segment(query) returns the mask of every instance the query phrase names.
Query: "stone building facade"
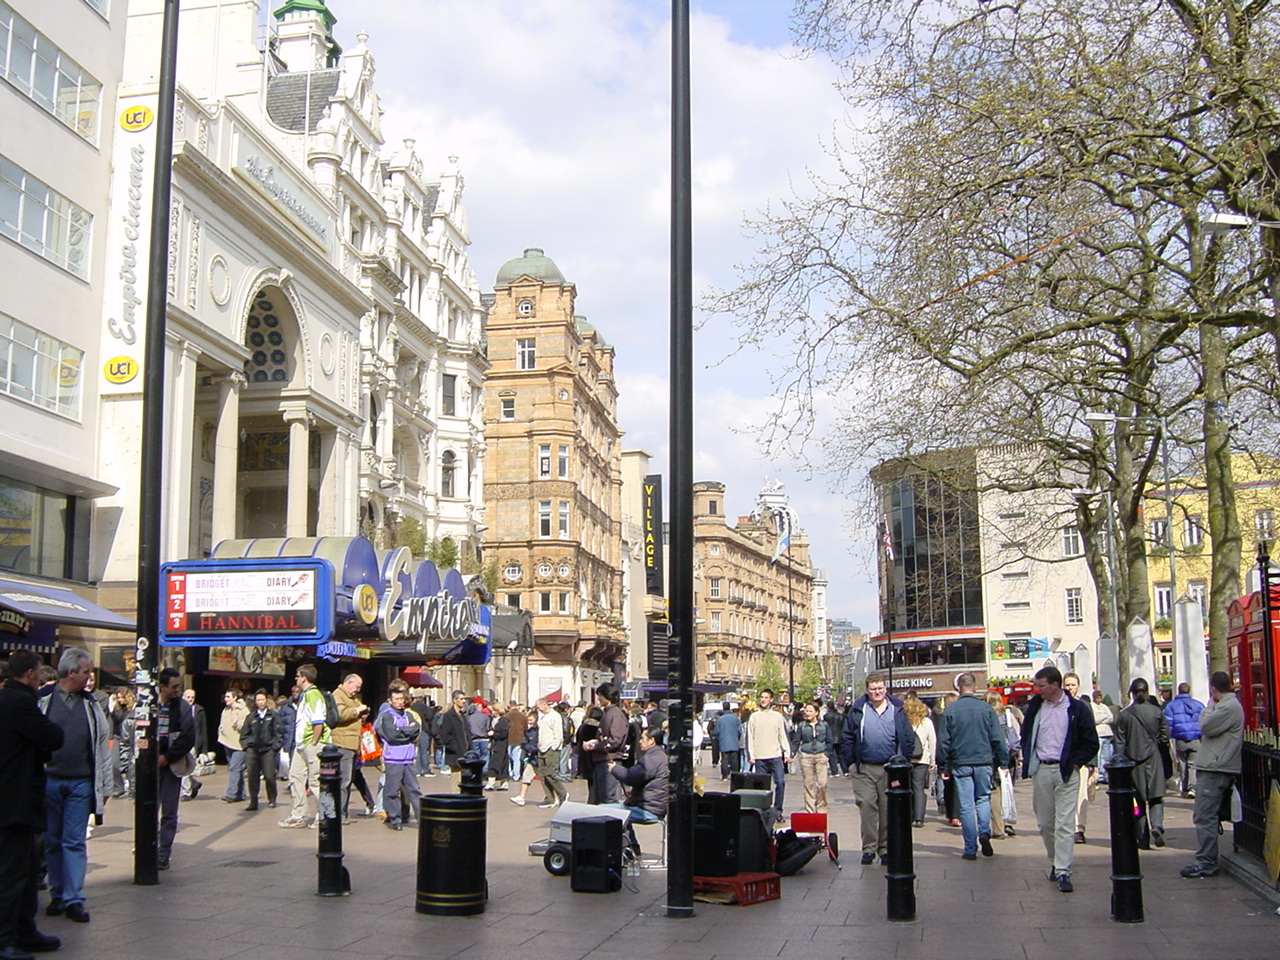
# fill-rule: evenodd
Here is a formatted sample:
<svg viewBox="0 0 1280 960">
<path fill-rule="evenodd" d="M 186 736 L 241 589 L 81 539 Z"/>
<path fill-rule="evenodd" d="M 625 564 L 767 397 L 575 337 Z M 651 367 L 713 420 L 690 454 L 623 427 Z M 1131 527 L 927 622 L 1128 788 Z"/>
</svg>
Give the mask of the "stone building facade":
<svg viewBox="0 0 1280 960">
<path fill-rule="evenodd" d="M 621 433 L 617 424 L 617 392 L 614 376 L 614 350 L 585 318 L 576 314 L 576 288 L 541 249 L 531 248 L 499 269 L 486 323 L 489 369 L 485 386 L 484 414 L 487 457 L 484 491 L 486 509 L 485 560 L 498 566 L 498 600 L 530 610 L 534 618 L 535 651 L 527 674 L 529 700 L 543 695 L 578 700 L 599 683 L 623 673 L 627 647 L 622 589 L 621 524 Z"/>
</svg>

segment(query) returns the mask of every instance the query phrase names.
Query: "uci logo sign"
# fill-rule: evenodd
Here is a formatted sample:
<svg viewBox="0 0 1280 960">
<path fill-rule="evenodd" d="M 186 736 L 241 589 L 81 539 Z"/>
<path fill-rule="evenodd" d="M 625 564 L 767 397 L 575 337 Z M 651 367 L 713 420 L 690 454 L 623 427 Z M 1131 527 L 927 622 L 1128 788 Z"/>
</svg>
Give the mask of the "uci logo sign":
<svg viewBox="0 0 1280 960">
<path fill-rule="evenodd" d="M 122 129 L 128 132 L 140 132 L 145 130 L 152 124 L 154 117 L 153 111 L 145 105 L 139 105 L 129 107 L 122 111 L 119 122 Z"/>
<path fill-rule="evenodd" d="M 104 366 L 104 376 L 109 382 L 117 384 L 128 383 L 136 377 L 139 371 L 138 363 L 132 358 L 125 356 L 120 356 L 108 360 Z"/>
</svg>

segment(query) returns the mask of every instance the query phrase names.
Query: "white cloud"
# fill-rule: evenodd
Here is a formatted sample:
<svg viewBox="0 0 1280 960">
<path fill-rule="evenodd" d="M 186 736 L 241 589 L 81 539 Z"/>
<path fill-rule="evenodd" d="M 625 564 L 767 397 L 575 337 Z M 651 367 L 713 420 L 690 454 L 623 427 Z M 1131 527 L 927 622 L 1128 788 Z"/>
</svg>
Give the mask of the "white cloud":
<svg viewBox="0 0 1280 960">
<path fill-rule="evenodd" d="M 500 265 L 530 246 L 542 246 L 578 289 L 578 307 L 616 348 L 624 445 L 644 448 L 656 457 L 655 469 L 666 472 L 668 416 L 669 3 L 659 0 L 451 0 L 396 5 L 379 0 L 346 0 L 335 6 L 339 42 L 350 47 L 358 30 L 369 32 L 389 141 L 412 136 L 429 172 L 456 154 L 466 180 L 472 266 L 486 290 Z M 732 286 L 734 264 L 751 259 L 752 243 L 743 236 L 742 219 L 790 192 L 810 167 L 829 169 L 822 143 L 842 114 L 831 64 L 734 39 L 769 31 L 696 11 L 691 26 L 694 204 L 695 298 L 710 285 Z M 734 509 L 748 513 L 766 476 L 784 478 L 813 541 L 814 562 L 832 572 L 831 614 L 847 613 L 870 624 L 850 543 L 841 532 L 844 503 L 826 492 L 823 481 L 804 481 L 786 460 L 763 460 L 751 428 L 764 420 L 772 402 L 768 355 L 732 353 L 725 323 L 701 329 L 696 340 L 696 478 L 725 480 Z M 721 4 L 733 17 L 763 16 L 760 4 Z M 789 4 L 777 2 L 775 16 L 785 17 Z"/>
</svg>

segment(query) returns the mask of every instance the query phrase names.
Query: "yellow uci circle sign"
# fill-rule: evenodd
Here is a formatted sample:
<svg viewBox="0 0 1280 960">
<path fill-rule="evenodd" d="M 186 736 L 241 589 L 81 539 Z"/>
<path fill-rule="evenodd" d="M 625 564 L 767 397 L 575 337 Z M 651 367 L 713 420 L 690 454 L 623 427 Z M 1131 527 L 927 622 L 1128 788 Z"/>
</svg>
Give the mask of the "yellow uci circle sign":
<svg viewBox="0 0 1280 960">
<path fill-rule="evenodd" d="M 120 127 L 127 132 L 140 132 L 145 130 L 152 124 L 154 117 L 153 111 L 145 105 L 134 105 L 123 110 L 120 116 Z"/>
<path fill-rule="evenodd" d="M 135 378 L 139 371 L 139 365 L 133 358 L 125 356 L 118 356 L 107 361 L 104 367 L 104 376 L 110 383 L 121 384 L 129 382 Z"/>
<path fill-rule="evenodd" d="M 357 588 L 353 597 L 353 606 L 356 614 L 361 621 L 366 624 L 372 624 L 377 616 L 379 597 L 372 585 L 366 583 L 361 585 Z"/>
</svg>

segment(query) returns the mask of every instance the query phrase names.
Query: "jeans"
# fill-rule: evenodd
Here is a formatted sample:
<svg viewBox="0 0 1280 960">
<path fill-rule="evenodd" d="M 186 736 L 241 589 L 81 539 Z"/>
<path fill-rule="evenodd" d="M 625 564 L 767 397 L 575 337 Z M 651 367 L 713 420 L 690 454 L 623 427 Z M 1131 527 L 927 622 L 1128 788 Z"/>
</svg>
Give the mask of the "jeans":
<svg viewBox="0 0 1280 960">
<path fill-rule="evenodd" d="M 46 783 L 46 852 L 50 899 L 67 904 L 84 902 L 83 886 L 87 868 L 86 838 L 88 819 L 94 808 L 94 786 L 91 778 L 66 779 L 49 776 Z"/>
<path fill-rule="evenodd" d="M 754 760 L 754 772 L 771 775 L 775 786 L 774 795 L 774 808 L 780 812 L 783 810 L 783 806 L 785 794 L 785 764 L 781 757 L 758 759 Z"/>
<path fill-rule="evenodd" d="M 1100 748 L 1098 760 L 1098 783 L 1108 783 L 1106 767 L 1115 754 L 1114 738 L 1104 736 L 1100 738 Z"/>
<path fill-rule="evenodd" d="M 9 946 L 16 938 L 30 938 L 36 933 L 37 887 L 38 859 L 35 834 L 30 825 L 23 823 L 0 827 L 0 946 Z"/>
<path fill-rule="evenodd" d="M 477 756 L 487 764 L 489 756 L 489 740 L 486 738 L 474 738 L 471 742 L 471 749 Z"/>
<path fill-rule="evenodd" d="M 157 854 L 159 862 L 166 862 L 170 859 L 172 847 L 177 832 L 178 818 L 178 805 L 183 779 L 175 775 L 166 767 L 159 770 L 158 781 L 158 796 L 160 811 L 160 819 L 158 835 Z"/>
<path fill-rule="evenodd" d="M 1196 773 L 1195 760 L 1200 744 L 1199 738 L 1192 740 L 1175 740 L 1176 774 L 1180 794 L 1185 797 L 1195 790 Z"/>
<path fill-rule="evenodd" d="M 228 786 L 224 796 L 230 800 L 245 800 L 244 776 L 246 763 L 245 752 L 241 750 L 227 750 L 228 762 Z"/>
<path fill-rule="evenodd" d="M 926 763 L 913 763 L 911 774 L 912 796 L 912 820 L 916 822 L 922 822 L 925 817 L 927 802 L 927 789 L 929 781 L 930 765 Z"/>
<path fill-rule="evenodd" d="M 724 780 L 728 779 L 732 773 L 740 772 L 741 766 L 741 751 L 737 750 L 727 751 L 722 750 L 720 755 L 721 759 L 721 779 Z"/>
<path fill-rule="evenodd" d="M 979 834 L 990 834 L 990 798 L 993 769 L 990 765 L 959 765 L 952 770 L 951 775 L 955 781 L 959 805 L 963 844 L 963 853 L 976 855 Z"/>
<path fill-rule="evenodd" d="M 511 744 L 508 749 L 508 762 L 509 770 L 507 779 L 514 781 L 519 781 L 523 768 L 524 753 L 523 748 L 520 744 Z"/>
</svg>

